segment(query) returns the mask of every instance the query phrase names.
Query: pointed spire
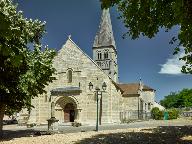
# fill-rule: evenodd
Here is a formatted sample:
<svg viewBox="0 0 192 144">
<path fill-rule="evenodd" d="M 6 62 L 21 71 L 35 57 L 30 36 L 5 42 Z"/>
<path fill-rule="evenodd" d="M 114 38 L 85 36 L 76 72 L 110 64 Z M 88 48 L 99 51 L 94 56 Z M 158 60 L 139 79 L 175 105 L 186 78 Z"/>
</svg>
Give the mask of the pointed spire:
<svg viewBox="0 0 192 144">
<path fill-rule="evenodd" d="M 111 21 L 110 16 L 109 9 L 103 9 L 102 12 L 101 20 L 100 22 L 99 29 L 97 33 L 94 41 L 93 48 L 99 47 L 112 46 L 115 50 L 116 48 L 115 42 L 113 34 Z"/>
</svg>

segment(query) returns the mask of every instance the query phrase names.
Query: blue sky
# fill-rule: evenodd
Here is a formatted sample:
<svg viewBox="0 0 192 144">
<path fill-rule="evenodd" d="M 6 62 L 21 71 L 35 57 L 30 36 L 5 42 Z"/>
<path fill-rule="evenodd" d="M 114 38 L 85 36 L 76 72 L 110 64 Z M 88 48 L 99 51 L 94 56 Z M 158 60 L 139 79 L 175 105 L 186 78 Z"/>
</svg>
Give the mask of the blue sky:
<svg viewBox="0 0 192 144">
<path fill-rule="evenodd" d="M 188 75 L 180 74 L 179 70 L 178 70 L 182 62 L 178 61 L 177 58 L 179 56 L 172 56 L 173 50 L 173 46 L 169 44 L 170 38 L 179 32 L 177 26 L 167 33 L 162 30 L 158 33 L 156 37 L 152 39 L 142 37 L 136 40 L 131 40 L 131 38 L 122 39 L 122 36 L 126 31 L 123 24 L 121 20 L 117 19 L 118 15 L 114 7 L 111 10 L 111 16 L 114 34 L 115 39 L 118 53 L 118 58 L 119 72 L 120 82 L 127 83 L 138 82 L 140 77 L 145 84 L 155 89 L 156 89 L 156 100 L 158 101 L 171 92 L 180 90 L 184 88 L 192 88 L 192 75 Z M 25 17 L 34 19 L 38 19 L 42 21 L 46 21 L 46 27 L 47 33 L 43 38 L 42 42 L 52 48 L 59 50 L 64 43 L 67 39 L 68 35 L 72 35 L 72 40 L 86 53 L 92 58 L 92 47 L 95 36 L 99 26 L 101 11 L 99 0 L 57 0 L 53 1 L 43 0 L 14 0 L 19 4 L 18 9 L 24 12 Z"/>
</svg>

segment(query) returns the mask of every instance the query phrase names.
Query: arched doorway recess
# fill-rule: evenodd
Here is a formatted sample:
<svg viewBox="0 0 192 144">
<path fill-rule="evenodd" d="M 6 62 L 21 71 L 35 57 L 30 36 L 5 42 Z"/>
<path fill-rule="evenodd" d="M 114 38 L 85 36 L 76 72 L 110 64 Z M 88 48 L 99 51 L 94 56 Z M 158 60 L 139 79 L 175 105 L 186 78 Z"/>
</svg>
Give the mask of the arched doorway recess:
<svg viewBox="0 0 192 144">
<path fill-rule="evenodd" d="M 77 120 L 78 122 L 79 118 L 79 112 L 80 114 L 79 108 L 79 104 L 75 97 L 71 96 L 58 96 L 55 100 L 55 102 L 56 118 L 59 119 L 60 122 L 73 122 Z"/>
</svg>

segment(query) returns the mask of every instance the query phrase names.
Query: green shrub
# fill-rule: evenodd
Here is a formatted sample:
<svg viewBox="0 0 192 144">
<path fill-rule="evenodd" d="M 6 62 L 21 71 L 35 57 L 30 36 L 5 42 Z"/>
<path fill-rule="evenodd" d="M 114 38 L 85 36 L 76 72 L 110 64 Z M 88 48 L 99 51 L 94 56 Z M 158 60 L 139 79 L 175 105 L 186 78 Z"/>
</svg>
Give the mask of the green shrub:
<svg viewBox="0 0 192 144">
<path fill-rule="evenodd" d="M 153 109 L 152 107 L 151 114 L 152 118 L 156 120 L 162 120 L 164 117 L 164 112 L 159 110 L 159 108 L 155 107 Z M 173 119 L 177 119 L 179 115 L 179 111 L 176 109 L 169 109 L 168 112 L 168 118 L 169 120 Z"/>
<path fill-rule="evenodd" d="M 168 118 L 169 120 L 172 119 L 177 119 L 179 115 L 179 111 L 176 109 L 171 109 L 169 110 L 168 111 L 168 116 L 169 114 Z"/>
<path fill-rule="evenodd" d="M 159 108 L 158 107 L 154 107 L 153 109 L 152 107 L 151 114 L 152 118 L 156 120 L 162 120 L 163 118 L 163 112 L 159 110 Z"/>
</svg>

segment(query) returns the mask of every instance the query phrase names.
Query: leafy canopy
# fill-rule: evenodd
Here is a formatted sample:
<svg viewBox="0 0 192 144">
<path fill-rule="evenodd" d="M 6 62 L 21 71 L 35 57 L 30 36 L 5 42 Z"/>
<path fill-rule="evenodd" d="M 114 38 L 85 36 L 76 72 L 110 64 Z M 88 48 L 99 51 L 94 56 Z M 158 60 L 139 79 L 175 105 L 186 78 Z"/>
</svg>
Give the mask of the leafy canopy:
<svg viewBox="0 0 192 144">
<path fill-rule="evenodd" d="M 175 26 L 180 26 L 180 30 L 178 34 L 169 40 L 172 45 L 174 43 L 178 46 L 176 46 L 174 54 L 177 54 L 181 50 L 180 47 L 184 47 L 185 55 L 180 59 L 185 61 L 185 65 L 183 66 L 181 71 L 184 73 L 188 73 L 192 74 L 192 0 L 100 0 L 102 4 L 102 8 L 107 8 L 116 5 L 117 8 L 120 14 L 120 19 L 122 19 L 125 26 L 129 30 L 123 35 L 124 39 L 127 35 L 132 37 L 132 39 L 136 39 L 141 35 L 146 36 L 150 38 L 154 37 L 159 31 L 159 28 L 165 28 L 165 32 Z"/>
<path fill-rule="evenodd" d="M 162 100 L 160 101 L 161 105 L 162 105 L 167 108 L 173 108 L 188 107 L 192 107 L 192 89 L 184 89 L 179 92 L 178 93 L 174 92 L 171 93 Z"/>
<path fill-rule="evenodd" d="M 27 19 L 23 17 L 23 13 L 16 10 L 17 6 L 13 4 L 12 0 L 1 0 L 0 3 L 0 105 L 6 105 L 6 111 L 10 113 L 21 110 L 21 108 L 26 107 L 31 107 L 31 98 L 36 96 L 45 92 L 44 88 L 47 84 L 55 79 L 52 75 L 54 74 L 55 70 L 52 66 L 52 61 L 55 55 L 55 51 L 47 48 L 47 46 L 42 52 L 42 46 L 40 40 L 45 33 L 45 23 L 38 20 Z M 0 113 L 4 109 L 0 107 Z M 29 48 L 29 44 L 34 47 Z"/>
</svg>

